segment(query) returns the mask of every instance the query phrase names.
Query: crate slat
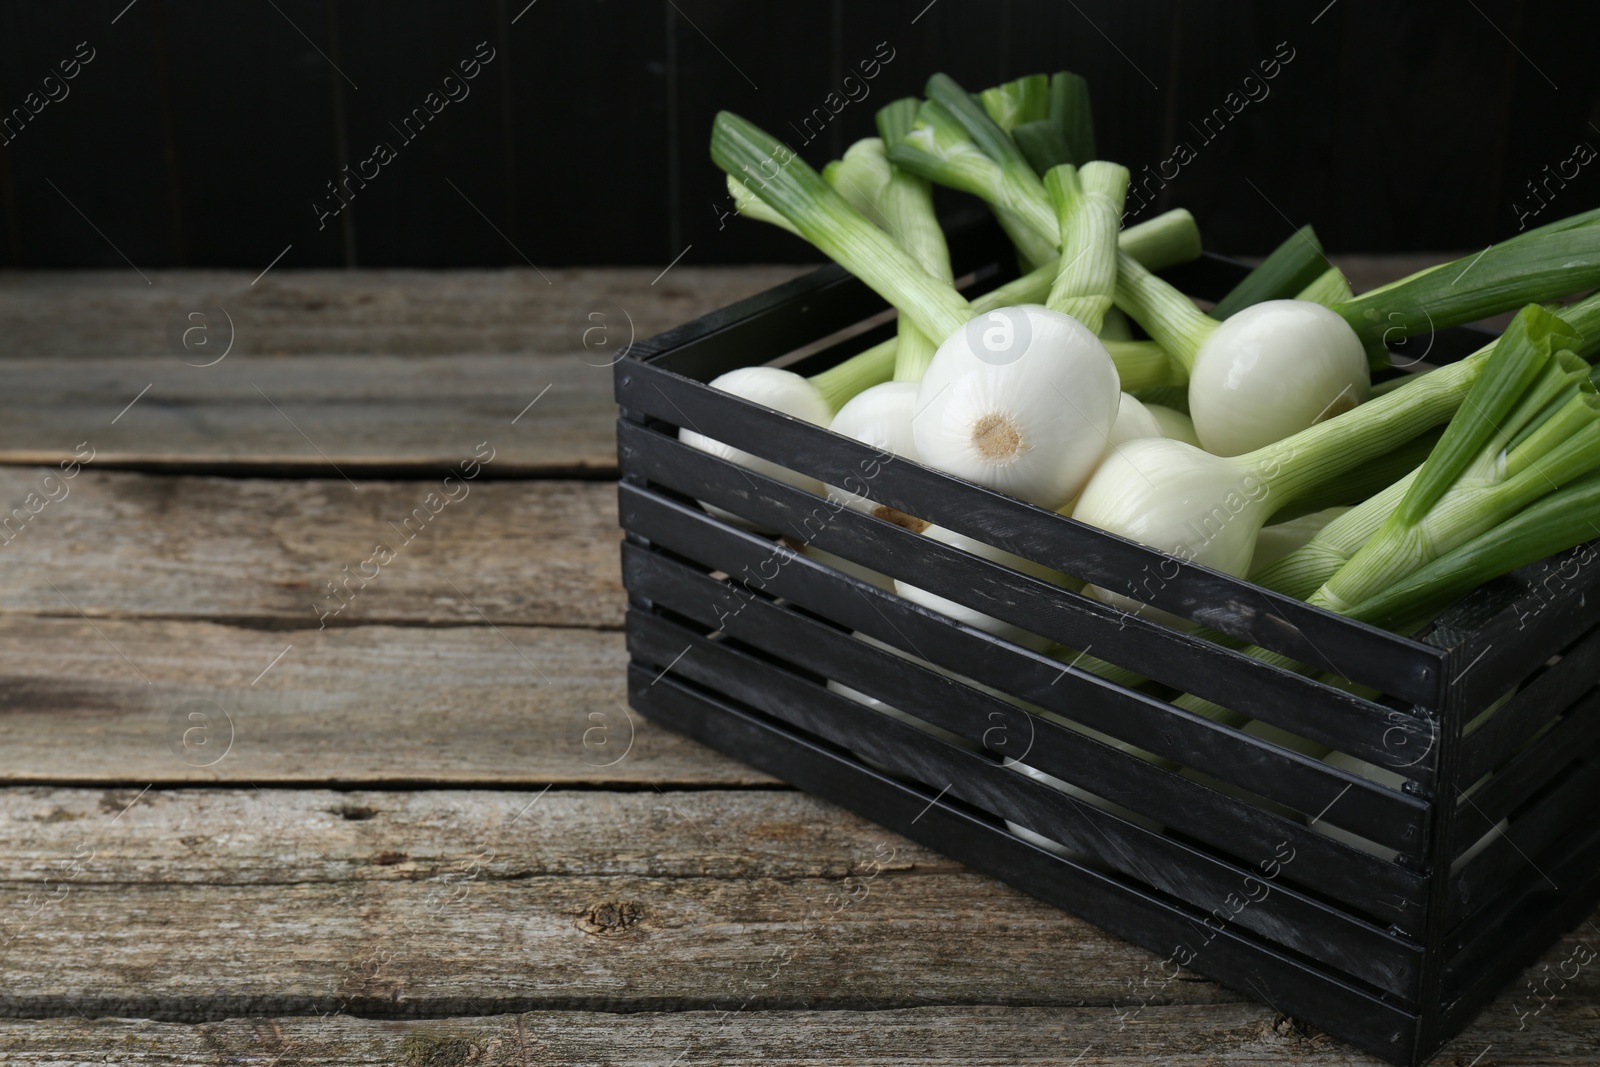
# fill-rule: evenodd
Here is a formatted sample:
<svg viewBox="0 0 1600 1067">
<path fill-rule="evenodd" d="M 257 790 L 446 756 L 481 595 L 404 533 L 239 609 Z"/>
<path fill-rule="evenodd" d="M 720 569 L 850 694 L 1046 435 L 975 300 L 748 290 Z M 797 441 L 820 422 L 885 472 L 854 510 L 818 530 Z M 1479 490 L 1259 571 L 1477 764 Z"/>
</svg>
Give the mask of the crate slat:
<svg viewBox="0 0 1600 1067">
<path fill-rule="evenodd" d="M 1478 914 L 1459 924 L 1462 937 L 1451 944 L 1455 951 L 1447 967 L 1442 1021 L 1447 1032 L 1455 1032 L 1467 1025 L 1510 981 L 1539 958 L 1556 938 L 1580 924 L 1600 900 L 1600 825 L 1581 827 L 1537 859 L 1539 870 L 1527 866 L 1508 891 L 1489 904 L 1486 914 Z"/>
<path fill-rule="evenodd" d="M 1253 863 L 1271 858 L 1273 844 L 1288 837 L 1324 849 L 1329 839 L 1263 808 L 1222 793 L 1060 725 L 1032 715 L 1015 704 L 966 685 L 910 659 L 890 655 L 825 622 L 753 594 L 736 594 L 727 582 L 634 545 L 623 546 L 623 569 L 627 587 L 681 615 L 889 703 L 916 709 L 921 718 L 987 746 L 998 755 L 1019 759 L 1143 814 L 1229 850 Z M 1293 781 L 1311 784 L 1307 814 L 1420 858 L 1424 801 L 1312 761 L 1290 763 Z M 1326 869 L 1305 873 L 1320 885 L 1348 873 L 1355 901 L 1370 895 L 1371 878 L 1385 874 L 1366 852 L 1344 850 L 1326 858 Z M 790 566 L 804 564 L 808 582 L 855 584 L 857 580 L 809 561 L 795 560 Z M 853 590 L 875 612 L 883 595 L 869 586 Z M 948 645 L 908 640 L 932 656 L 949 651 Z M 969 707 L 951 707 L 952 693 Z M 1230 752 L 1227 762 L 1242 763 L 1239 752 Z M 1072 754 L 1050 758 L 1056 747 Z M 1093 776 L 1093 780 L 1077 780 L 1075 771 Z M 965 662 L 958 652 L 949 662 Z"/>
<path fill-rule="evenodd" d="M 1514 751 L 1516 747 L 1600 681 L 1600 627 L 1566 649 L 1559 662 L 1543 671 L 1479 727 L 1463 739 L 1462 781 L 1467 784 L 1475 782 Z"/>
<path fill-rule="evenodd" d="M 630 669 L 630 701 L 642 714 L 814 793 L 829 797 L 864 817 L 1078 915 L 1108 931 L 1171 959 L 1179 947 L 1191 949 L 1191 960 L 1216 980 L 1252 995 L 1393 1062 L 1412 1061 L 1418 1018 L 1393 1002 L 1345 982 L 1226 926 L 1214 931 L 1201 925 L 1204 918 L 1166 899 L 1065 860 L 1014 837 L 1002 827 L 937 797 L 935 792 L 886 777 L 843 754 L 713 696 L 681 685 L 669 676 L 652 685 L 656 673 L 635 663 Z M 1167 973 L 1161 962 L 1150 966 L 1148 999 L 1154 1000 Z M 1142 994 L 1130 993 L 1128 1008 L 1135 1021 Z"/>
<path fill-rule="evenodd" d="M 1426 753 L 1408 773 L 1425 776 L 1436 728 L 1425 715 L 1408 715 L 1061 588 L 850 509 L 835 509 L 819 497 L 682 444 L 669 435 L 624 421 L 619 423 L 619 461 L 623 471 L 736 513 L 851 560 L 857 561 L 1040 635 L 1115 663 L 1134 665 L 1157 680 L 1371 761 L 1394 764 L 1396 751 Z"/>
<path fill-rule="evenodd" d="M 1512 822 L 1509 828 L 1453 875 L 1447 918 L 1454 925 L 1498 893 L 1506 882 L 1530 863 L 1529 857 L 1538 855 L 1574 826 L 1593 820 L 1593 812 L 1600 799 L 1600 760 L 1587 760 L 1567 770 L 1558 784 Z"/>
<path fill-rule="evenodd" d="M 1593 543 L 1582 545 L 1517 573 L 1510 579 L 1524 585 L 1524 591 L 1504 606 L 1492 619 L 1486 621 L 1455 651 L 1460 668 L 1447 682 L 1447 686 L 1464 686 L 1468 694 L 1464 710 L 1468 719 L 1538 670 L 1556 650 L 1565 647 L 1600 623 L 1600 568 L 1590 564 L 1596 554 Z M 1552 598 L 1544 592 L 1550 579 L 1561 581 L 1560 595 Z M 1459 610 L 1470 610 L 1470 598 Z M 1483 600 L 1494 594 L 1483 589 Z"/>
<path fill-rule="evenodd" d="M 1588 758 L 1600 744 L 1600 693 L 1592 690 L 1590 695 L 1563 711 L 1563 718 L 1528 750 L 1517 755 L 1466 802 L 1462 802 L 1453 831 L 1451 853 L 1458 855 L 1478 840 L 1504 817 L 1550 782 L 1558 772 L 1576 760 Z"/>
</svg>

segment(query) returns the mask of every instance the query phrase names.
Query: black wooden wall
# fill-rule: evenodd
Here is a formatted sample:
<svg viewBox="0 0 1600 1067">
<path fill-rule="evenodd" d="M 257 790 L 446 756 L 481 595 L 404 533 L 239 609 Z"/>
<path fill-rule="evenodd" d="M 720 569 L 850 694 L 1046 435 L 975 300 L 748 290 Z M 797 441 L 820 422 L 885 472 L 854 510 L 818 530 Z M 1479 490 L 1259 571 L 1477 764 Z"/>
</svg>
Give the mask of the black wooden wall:
<svg viewBox="0 0 1600 1067">
<path fill-rule="evenodd" d="M 833 99 L 839 113 L 801 154 L 819 164 L 871 130 L 873 109 L 943 69 L 973 89 L 1025 73 L 1070 67 L 1091 79 L 1102 155 L 1171 182 L 1146 181 L 1156 208 L 1181 204 L 1194 210 L 1213 248 L 1264 251 L 1300 222 L 1314 221 L 1330 249 L 1357 251 L 1472 248 L 1600 200 L 1600 66 L 1592 56 L 1600 5 L 1549 0 L 1295 0 L 1285 3 L 1127 0 L 391 0 L 2 0 L 0 29 L 0 267 L 223 266 L 261 269 L 281 253 L 283 266 L 406 266 L 713 263 L 816 258 L 795 240 L 748 222 L 718 218 L 727 201 L 705 149 L 711 115 L 729 107 L 782 134 Z M 327 186 L 348 168 L 365 175 L 342 210 Z M 869 82 L 859 64 L 885 56 Z M 393 159 L 373 160 L 379 141 L 393 149 Z"/>
</svg>

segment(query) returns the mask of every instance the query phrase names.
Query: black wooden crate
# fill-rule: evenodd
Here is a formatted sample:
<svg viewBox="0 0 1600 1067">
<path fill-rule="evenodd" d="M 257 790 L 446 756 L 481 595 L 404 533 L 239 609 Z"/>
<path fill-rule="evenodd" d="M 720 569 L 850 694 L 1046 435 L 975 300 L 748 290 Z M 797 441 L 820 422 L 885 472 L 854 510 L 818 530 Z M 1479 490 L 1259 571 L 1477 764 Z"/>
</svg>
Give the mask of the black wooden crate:
<svg viewBox="0 0 1600 1067">
<path fill-rule="evenodd" d="M 644 714 L 1082 917 L 1161 955 L 1128 981 L 1127 1010 L 1155 1001 L 1183 964 L 1396 1063 L 1422 1063 L 1591 907 L 1600 889 L 1600 826 L 1590 815 L 1600 794 L 1600 600 L 1588 545 L 1475 591 L 1418 641 L 1359 624 L 901 459 L 706 387 L 719 373 L 813 349 L 792 367 L 812 374 L 889 334 L 881 300 L 842 270 L 829 266 L 645 342 L 615 366 L 631 704 Z M 1386 695 L 1371 701 L 1051 585 L 678 443 L 683 426 L 835 485 L 863 482 L 871 499 L 1111 589 L 1137 589 L 1151 605 L 1316 665 Z M 798 540 L 873 569 L 1401 774 L 1402 788 L 1384 786 L 954 621 L 792 549 Z M 1009 249 L 991 226 L 956 235 L 951 252 L 976 293 L 1012 275 Z M 1237 264 L 1210 256 L 1167 273 L 1190 293 L 1219 297 L 1243 272 Z M 1003 763 L 1008 755 L 1144 817 L 1136 820 L 1080 801 Z M 831 679 L 961 736 L 956 743 L 828 690 Z M 1023 708 L 996 691 L 1183 765 L 1182 774 Z M 1486 336 L 1464 329 L 1421 341 L 1431 362 L 1461 358 Z M 1308 827 L 1317 820 L 1396 851 L 1392 861 Z M 1005 820 L 1072 847 L 1067 857 L 1011 834 Z M 789 541 L 708 515 L 695 501 L 709 502 Z M 1518 693 L 1477 729 L 1462 728 L 1514 686 Z M 1451 864 L 1489 832 L 1494 839 L 1465 863 Z M 917 658 L 896 655 L 851 635 L 855 630 Z"/>
</svg>

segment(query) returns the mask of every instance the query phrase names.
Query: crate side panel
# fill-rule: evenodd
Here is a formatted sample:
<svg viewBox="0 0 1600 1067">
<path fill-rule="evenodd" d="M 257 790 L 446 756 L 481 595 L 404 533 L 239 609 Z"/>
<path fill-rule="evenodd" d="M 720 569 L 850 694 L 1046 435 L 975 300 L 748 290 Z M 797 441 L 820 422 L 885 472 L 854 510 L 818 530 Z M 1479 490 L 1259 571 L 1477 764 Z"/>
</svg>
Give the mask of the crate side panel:
<svg viewBox="0 0 1600 1067">
<path fill-rule="evenodd" d="M 635 664 L 630 670 L 630 703 L 644 715 L 831 801 L 1165 957 L 1143 976 L 1156 985 L 1181 976 L 1180 964 L 1285 1011 L 1395 1064 L 1412 1063 L 1419 1018 L 1408 1007 L 1381 999 L 1257 943 L 1226 927 L 1196 948 L 1200 918 L 1163 899 L 1064 860 L 1012 836 L 1005 829 L 939 800 L 934 792 L 888 778 L 831 749 L 717 699 L 680 686 L 669 678 L 652 686 L 653 673 Z"/>
<path fill-rule="evenodd" d="M 1328 841 L 1299 822 L 1213 789 L 1059 723 L 1034 715 L 1010 698 L 989 693 L 906 658 L 887 658 L 883 651 L 826 622 L 731 585 L 657 553 L 624 546 L 624 584 L 674 612 L 890 704 L 915 709 L 920 718 L 989 748 L 998 757 L 1013 758 L 1238 855 L 1249 863 L 1269 860 L 1278 841 L 1292 840 L 1298 847 L 1327 848 Z M 1295 766 L 1300 786 L 1308 787 L 1324 821 L 1418 856 L 1425 805 L 1423 801 L 1349 775 L 1347 783 L 1362 787 L 1345 789 L 1331 768 Z M 1311 864 L 1328 868 L 1303 872 L 1315 885 L 1338 877 L 1352 858 L 1341 851 Z M 848 577 L 817 567 L 792 575 L 797 582 L 824 585 L 852 582 Z M 946 654 L 940 661 L 959 664 L 964 657 Z M 999 643 L 994 638 L 972 634 L 970 640 Z M 815 602 L 803 593 L 796 603 Z M 860 592 L 874 611 L 871 594 Z"/>
<path fill-rule="evenodd" d="M 1241 867 L 1074 798 L 972 749 L 929 735 L 908 723 L 875 713 L 784 668 L 660 618 L 633 611 L 627 626 L 632 656 L 726 696 L 891 767 L 1001 819 L 1014 821 L 1224 922 L 1247 929 L 1388 992 L 1414 996 L 1418 957 L 1417 948 L 1298 892 L 1255 867 Z M 887 662 L 885 671 L 902 671 L 903 663 Z M 1285 863 L 1273 863 L 1268 870 L 1281 875 Z"/>
<path fill-rule="evenodd" d="M 1536 731 L 1595 687 L 1600 678 L 1600 627 L 1563 649 L 1560 661 L 1542 671 L 1480 726 L 1463 738 L 1462 781 L 1469 783 L 1477 781 Z"/>
<path fill-rule="evenodd" d="M 1590 758 L 1569 769 L 1555 785 L 1494 837 L 1490 844 L 1451 875 L 1448 918 L 1454 925 L 1502 891 L 1503 887 L 1531 865 L 1528 858 L 1538 855 L 1575 828 L 1591 824 L 1600 795 L 1600 760 Z"/>
<path fill-rule="evenodd" d="M 1552 728 L 1493 775 L 1487 783 L 1464 799 L 1453 828 L 1452 851 L 1458 856 L 1541 789 L 1545 788 L 1575 761 L 1589 758 L 1600 745 L 1600 691 L 1591 690 L 1591 694 L 1563 712 Z"/>
<path fill-rule="evenodd" d="M 1519 591 L 1487 621 L 1480 623 L 1452 650 L 1462 667 L 1446 684 L 1464 687 L 1464 712 L 1469 718 L 1538 671 L 1556 649 L 1563 648 L 1600 623 L 1600 566 L 1593 565 L 1600 553 L 1592 542 L 1528 567 L 1492 587 L 1476 590 L 1453 609 L 1455 615 L 1469 618 L 1480 605 L 1497 604 L 1505 596 L 1504 583 L 1512 583 Z M 1453 619 L 1447 614 L 1439 624 L 1447 628 Z"/>
<path fill-rule="evenodd" d="M 1453 955 L 1447 967 L 1443 1019 L 1446 1039 L 1467 1026 L 1519 972 L 1536 962 L 1561 935 L 1582 923 L 1600 901 L 1600 827 L 1584 827 L 1536 858 L 1538 871 L 1530 867 L 1507 892 L 1481 909 L 1482 919 L 1474 916 L 1461 924 L 1462 935 L 1452 942 Z M 1534 1010 L 1540 1002 L 1530 995 L 1519 998 L 1525 1008 Z"/>
<path fill-rule="evenodd" d="M 916 656 L 960 665 L 960 674 L 1139 747 L 1313 815 L 1341 802 L 1347 787 L 1392 797 L 1386 787 L 1340 772 L 1315 759 L 1143 693 L 1118 686 L 1073 665 L 965 627 L 944 614 L 924 608 L 760 537 L 716 521 L 694 506 L 667 499 L 650 490 L 627 486 L 620 491 L 620 509 L 630 527 L 658 546 L 739 578 L 727 587 L 726 613 L 740 610 L 746 583 Z M 1398 866 L 1352 848 L 1346 857 L 1352 876 L 1385 886 L 1379 897 L 1396 902 L 1394 918 L 1407 928 L 1417 929 L 1418 916 L 1404 909 L 1420 902 L 1421 879 Z"/>
</svg>

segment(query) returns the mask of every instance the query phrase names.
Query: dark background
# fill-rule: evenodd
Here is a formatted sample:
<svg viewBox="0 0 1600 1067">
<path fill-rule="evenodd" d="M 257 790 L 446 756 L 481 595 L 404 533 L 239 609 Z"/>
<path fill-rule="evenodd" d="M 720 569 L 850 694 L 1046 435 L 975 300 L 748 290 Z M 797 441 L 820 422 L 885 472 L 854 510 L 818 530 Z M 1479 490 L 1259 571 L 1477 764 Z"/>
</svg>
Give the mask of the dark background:
<svg viewBox="0 0 1600 1067">
<path fill-rule="evenodd" d="M 1295 223 L 1310 221 L 1335 251 L 1472 249 L 1517 231 L 1518 203 L 1536 208 L 1524 186 L 1570 158 L 1580 141 L 1600 148 L 1600 65 L 1593 56 L 1600 4 L 1465 0 L 1412 4 L 1348 0 L 1278 3 L 943 0 L 740 2 L 729 0 L 303 0 L 6 0 L 0 10 L 0 104 L 8 114 L 86 40 L 96 57 L 0 151 L 0 267 L 124 267 L 225 266 L 261 270 L 289 245 L 282 267 L 648 264 L 815 260 L 798 240 L 740 219 L 719 228 L 723 184 L 705 149 L 715 110 L 731 108 L 784 135 L 885 42 L 895 56 L 803 155 L 817 165 L 871 131 L 873 110 L 943 69 L 973 90 L 1022 74 L 1067 67 L 1090 78 L 1102 153 L 1140 173 L 1187 139 L 1198 151 L 1156 206 L 1189 206 L 1212 247 L 1248 254 L 1273 247 Z M 485 40 L 495 53 L 462 101 L 450 104 L 409 144 L 390 130 Z M 1295 57 L 1210 144 L 1191 129 L 1286 40 Z M 398 155 L 320 232 L 314 208 L 341 167 L 365 159 L 378 139 L 393 143 Z M 1554 195 L 1539 222 L 1600 204 L 1600 160 Z"/>
</svg>

